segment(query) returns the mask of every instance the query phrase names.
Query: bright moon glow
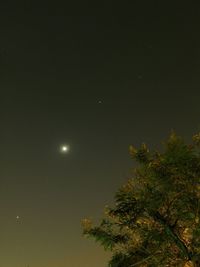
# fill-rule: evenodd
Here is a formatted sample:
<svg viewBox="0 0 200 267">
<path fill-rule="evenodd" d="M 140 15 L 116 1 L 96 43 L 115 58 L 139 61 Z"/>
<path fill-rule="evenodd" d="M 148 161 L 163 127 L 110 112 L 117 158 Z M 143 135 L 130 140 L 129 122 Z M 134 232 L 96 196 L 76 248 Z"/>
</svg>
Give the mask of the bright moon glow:
<svg viewBox="0 0 200 267">
<path fill-rule="evenodd" d="M 69 146 L 65 145 L 62 145 L 60 148 L 61 152 L 63 153 L 67 153 L 69 150 Z"/>
</svg>

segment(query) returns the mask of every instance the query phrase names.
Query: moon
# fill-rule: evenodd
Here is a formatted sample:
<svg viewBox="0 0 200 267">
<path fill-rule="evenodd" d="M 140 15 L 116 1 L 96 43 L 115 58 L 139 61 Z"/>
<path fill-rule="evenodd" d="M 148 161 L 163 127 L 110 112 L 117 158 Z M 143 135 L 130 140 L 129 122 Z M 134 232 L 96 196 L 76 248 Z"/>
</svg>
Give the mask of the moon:
<svg viewBox="0 0 200 267">
<path fill-rule="evenodd" d="M 69 146 L 64 144 L 60 146 L 60 152 L 63 153 L 68 153 L 69 151 Z"/>
</svg>

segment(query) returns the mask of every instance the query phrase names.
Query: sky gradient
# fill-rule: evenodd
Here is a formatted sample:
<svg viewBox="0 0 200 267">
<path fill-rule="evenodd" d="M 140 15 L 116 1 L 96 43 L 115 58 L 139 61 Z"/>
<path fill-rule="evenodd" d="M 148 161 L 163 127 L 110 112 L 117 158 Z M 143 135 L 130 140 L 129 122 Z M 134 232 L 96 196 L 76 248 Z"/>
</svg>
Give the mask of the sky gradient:
<svg viewBox="0 0 200 267">
<path fill-rule="evenodd" d="M 106 267 L 108 255 L 95 243 L 82 237 L 80 221 L 85 217 L 100 218 L 105 205 L 113 202 L 114 193 L 130 176 L 130 171 L 134 164 L 130 158 L 128 148 L 130 144 L 138 146 L 144 141 L 152 148 L 159 148 L 161 143 L 169 134 L 172 129 L 189 140 L 192 135 L 200 131 L 200 60 L 199 7 L 191 4 L 165 3 L 158 1 L 141 1 L 130 3 L 75 1 L 69 4 L 61 1 L 45 4 L 41 2 L 17 3 L 1 0 L 0 9 L 0 31 L 1 35 L 0 50 L 0 166 L 0 267 L 68 267 Z M 67 144 L 71 147 L 69 153 L 61 154 L 59 150 L 61 144 Z"/>
</svg>

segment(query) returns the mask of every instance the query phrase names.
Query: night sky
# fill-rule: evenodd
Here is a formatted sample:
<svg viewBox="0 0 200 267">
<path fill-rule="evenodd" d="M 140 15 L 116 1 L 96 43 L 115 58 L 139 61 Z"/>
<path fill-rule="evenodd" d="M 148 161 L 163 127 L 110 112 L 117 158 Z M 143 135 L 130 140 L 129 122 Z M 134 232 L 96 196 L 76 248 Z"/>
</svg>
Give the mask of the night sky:
<svg viewBox="0 0 200 267">
<path fill-rule="evenodd" d="M 101 218 L 104 206 L 113 202 L 114 193 L 130 176 L 130 171 L 134 164 L 130 158 L 128 148 L 131 143 L 138 147 L 144 141 L 152 148 L 157 148 L 173 129 L 187 140 L 200 129 L 200 8 L 189 1 L 173 1 L 171 5 L 169 1 L 91 1 L 80 1 L 33 2 L 29 1 L 1 1 L 0 6 L 0 267 L 79 267 L 106 267 L 108 255 L 94 241 L 83 238 L 80 220 L 86 217 Z M 68 153 L 61 153 L 60 148 L 63 144 L 70 145 Z"/>
</svg>

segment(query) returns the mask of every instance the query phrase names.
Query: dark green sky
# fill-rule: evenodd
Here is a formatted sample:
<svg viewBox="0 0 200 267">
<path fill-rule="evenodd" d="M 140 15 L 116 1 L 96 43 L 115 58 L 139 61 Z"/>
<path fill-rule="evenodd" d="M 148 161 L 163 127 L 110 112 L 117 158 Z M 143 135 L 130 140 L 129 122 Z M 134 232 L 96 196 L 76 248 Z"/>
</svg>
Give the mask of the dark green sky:
<svg viewBox="0 0 200 267">
<path fill-rule="evenodd" d="M 129 144 L 139 145 L 142 141 L 148 143 L 151 148 L 158 147 L 160 142 L 166 138 L 172 128 L 187 139 L 200 130 L 200 45 L 199 22 L 200 8 L 191 3 L 160 1 L 131 1 L 134 3 L 110 1 L 80 1 L 57 1 L 53 3 L 6 1 L 1 1 L 0 10 L 0 148 L 0 267 L 24 267 L 28 264 L 32 267 L 106 267 L 106 253 L 91 240 L 84 239 L 81 235 L 80 220 L 88 216 L 99 218 L 105 205 L 112 202 L 115 190 L 126 180 L 133 165 L 128 153 Z M 59 152 L 59 146 L 64 143 L 70 144 L 70 152 L 64 155 Z M 21 216 L 18 221 L 15 216 Z"/>
</svg>

